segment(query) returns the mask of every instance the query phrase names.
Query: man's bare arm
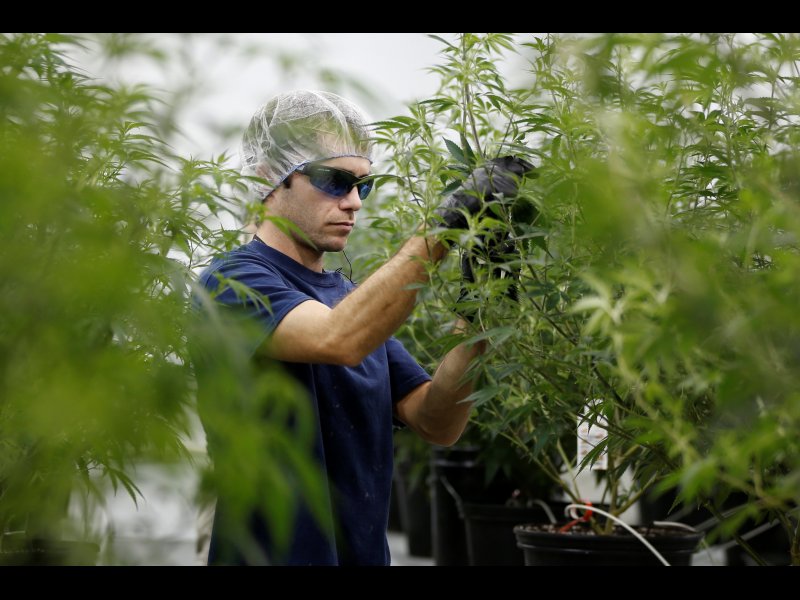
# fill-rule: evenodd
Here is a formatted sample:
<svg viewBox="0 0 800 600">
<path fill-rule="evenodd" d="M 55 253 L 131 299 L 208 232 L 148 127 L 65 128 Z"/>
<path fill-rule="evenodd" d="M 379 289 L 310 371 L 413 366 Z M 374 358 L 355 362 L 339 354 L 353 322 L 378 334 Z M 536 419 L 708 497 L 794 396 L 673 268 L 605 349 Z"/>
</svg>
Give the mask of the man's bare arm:
<svg viewBox="0 0 800 600">
<path fill-rule="evenodd" d="M 447 251 L 444 245 L 431 238 L 417 236 L 408 240 L 398 253 L 332 309 L 321 303 L 312 300 L 299 304 L 283 318 L 264 348 L 268 356 L 288 362 L 321 363 L 355 366 L 388 339 L 408 317 L 416 301 L 418 288 L 407 289 L 410 285 L 428 280 L 425 262 L 442 260 Z"/>
<path fill-rule="evenodd" d="M 397 417 L 427 441 L 444 446 L 449 446 L 455 443 L 463 432 L 468 421 L 472 402 L 461 402 L 473 392 L 473 380 L 464 378 L 469 366 L 477 356 L 485 351 L 486 344 L 483 340 L 474 344 L 461 343 L 447 354 L 434 375 L 433 380 L 417 387 L 404 398 L 395 405 L 395 412 Z"/>
</svg>

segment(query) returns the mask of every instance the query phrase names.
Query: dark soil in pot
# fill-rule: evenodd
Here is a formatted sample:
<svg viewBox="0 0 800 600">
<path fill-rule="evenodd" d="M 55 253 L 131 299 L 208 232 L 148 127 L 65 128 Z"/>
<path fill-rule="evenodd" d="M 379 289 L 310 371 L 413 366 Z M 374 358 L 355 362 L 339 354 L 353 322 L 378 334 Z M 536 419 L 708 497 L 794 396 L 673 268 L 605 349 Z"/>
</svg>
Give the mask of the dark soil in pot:
<svg viewBox="0 0 800 600">
<path fill-rule="evenodd" d="M 558 532 L 562 524 L 548 525 L 522 525 L 514 528 L 518 546 L 524 551 L 526 566 L 656 566 L 662 564 L 650 550 L 623 528 L 616 527 L 611 535 L 598 535 L 589 527 L 583 524 L 576 525 L 567 532 Z M 702 533 L 669 527 L 635 527 L 634 529 L 659 551 L 672 566 L 690 566 L 692 555 L 703 537 Z"/>
</svg>

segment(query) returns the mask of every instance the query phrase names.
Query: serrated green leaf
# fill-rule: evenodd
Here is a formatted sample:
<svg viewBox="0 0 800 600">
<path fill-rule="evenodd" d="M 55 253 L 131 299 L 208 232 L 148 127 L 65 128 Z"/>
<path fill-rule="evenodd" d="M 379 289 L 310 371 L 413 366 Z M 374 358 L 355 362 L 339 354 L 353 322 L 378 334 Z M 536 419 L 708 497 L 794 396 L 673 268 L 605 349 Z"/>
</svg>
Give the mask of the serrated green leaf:
<svg viewBox="0 0 800 600">
<path fill-rule="evenodd" d="M 470 166 L 470 162 L 464 154 L 460 147 L 450 140 L 446 138 L 444 140 L 450 154 L 458 161 L 466 166 Z"/>
</svg>

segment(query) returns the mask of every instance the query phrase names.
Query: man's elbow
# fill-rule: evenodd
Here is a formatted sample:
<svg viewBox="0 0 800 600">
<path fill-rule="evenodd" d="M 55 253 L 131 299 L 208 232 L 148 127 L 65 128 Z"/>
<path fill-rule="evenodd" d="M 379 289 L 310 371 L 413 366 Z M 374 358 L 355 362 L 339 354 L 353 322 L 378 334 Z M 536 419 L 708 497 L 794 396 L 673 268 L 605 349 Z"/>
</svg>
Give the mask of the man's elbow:
<svg viewBox="0 0 800 600">
<path fill-rule="evenodd" d="M 339 364 L 343 366 L 352 367 L 356 367 L 361 364 L 364 358 L 363 356 L 352 354 L 353 355 L 348 355 L 341 358 Z"/>
<path fill-rule="evenodd" d="M 345 344 L 341 344 L 334 347 L 338 349 L 337 356 L 337 361 L 339 365 L 350 367 L 356 367 L 361 364 L 366 357 L 366 354 L 358 348 Z"/>
<path fill-rule="evenodd" d="M 364 357 L 353 354 L 349 354 L 341 352 L 336 353 L 331 353 L 321 356 L 318 362 L 323 364 L 350 367 L 356 367 L 362 362 Z"/>
<path fill-rule="evenodd" d="M 322 340 L 318 343 L 319 351 L 322 356 L 322 362 L 341 366 L 352 367 L 356 367 L 362 363 L 366 356 L 362 349 L 353 344 L 351 340 L 332 336 Z"/>
<path fill-rule="evenodd" d="M 331 351 L 335 358 L 337 364 L 350 367 L 357 367 L 373 352 L 381 345 L 372 347 L 364 343 L 365 342 L 352 336 L 342 337 L 340 336 L 332 341 Z"/>
<path fill-rule="evenodd" d="M 433 438 L 429 438 L 427 441 L 432 444 L 443 447 L 451 447 L 460 439 L 460 435 L 455 436 L 449 435 L 451 436 L 438 436 Z"/>
<path fill-rule="evenodd" d="M 454 445 L 460 438 L 465 428 L 456 429 L 448 428 L 449 429 L 431 430 L 427 430 L 419 432 L 421 436 L 429 443 L 444 447 L 449 447 Z"/>
</svg>

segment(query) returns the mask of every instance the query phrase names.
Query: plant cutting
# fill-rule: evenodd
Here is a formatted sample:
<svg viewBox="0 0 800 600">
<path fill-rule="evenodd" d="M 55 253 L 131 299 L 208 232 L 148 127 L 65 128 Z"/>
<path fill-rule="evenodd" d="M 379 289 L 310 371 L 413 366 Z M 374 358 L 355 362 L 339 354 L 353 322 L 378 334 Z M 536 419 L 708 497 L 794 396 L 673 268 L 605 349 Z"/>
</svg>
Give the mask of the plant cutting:
<svg viewBox="0 0 800 600">
<path fill-rule="evenodd" d="M 796 290 L 798 216 L 792 194 L 797 190 L 798 38 L 791 35 L 630 35 L 522 37 L 462 34 L 455 44 L 442 39 L 444 62 L 432 68 L 443 80 L 439 93 L 410 107 L 410 114 L 378 123 L 376 133 L 393 157 L 396 191 L 387 201 L 398 229 L 413 221 L 406 214 L 430 211 L 474 163 L 511 153 L 528 158 L 538 168 L 517 197 L 494 205 L 457 232 L 439 232 L 473 259 L 475 282 L 465 284 L 475 316 L 469 338 L 490 340 L 493 350 L 476 363 L 485 383 L 473 396 L 475 426 L 509 440 L 579 504 L 582 496 L 566 474 L 603 465 L 601 502 L 610 515 L 621 516 L 648 492 L 677 491 L 675 510 L 702 506 L 718 518 L 710 539 L 734 538 L 757 563 L 763 561 L 745 540 L 745 529 L 774 521 L 785 533 L 784 561 L 798 563 L 797 463 L 797 361 L 793 346 L 799 323 L 791 307 Z M 439 322 L 458 307 L 451 280 L 461 277 L 456 260 L 433 276 L 420 312 Z M 496 66 L 505 52 L 525 62 L 523 83 L 508 84 Z M 582 458 L 577 455 L 578 422 L 608 431 Z M 502 222 L 514 247 L 499 256 L 486 245 L 486 233 Z M 594 514 L 587 524 L 594 534 L 611 535 L 615 522 Z M 734 492 L 746 499 L 736 511 L 724 511 L 725 502 Z M 419 327 L 420 350 L 430 342 Z"/>
</svg>

